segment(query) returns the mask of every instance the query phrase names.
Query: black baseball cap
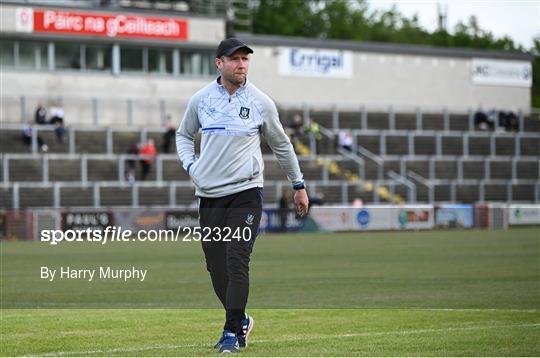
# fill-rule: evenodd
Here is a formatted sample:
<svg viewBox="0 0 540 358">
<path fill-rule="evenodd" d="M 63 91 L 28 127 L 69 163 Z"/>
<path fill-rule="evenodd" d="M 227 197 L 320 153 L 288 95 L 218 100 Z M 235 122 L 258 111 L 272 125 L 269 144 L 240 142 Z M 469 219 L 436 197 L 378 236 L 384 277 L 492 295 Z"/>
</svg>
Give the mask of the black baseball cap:
<svg viewBox="0 0 540 358">
<path fill-rule="evenodd" d="M 220 58 L 223 56 L 229 56 L 238 50 L 244 48 L 250 53 L 255 52 L 249 47 L 238 39 L 233 37 L 221 41 L 216 51 L 216 58 Z"/>
</svg>

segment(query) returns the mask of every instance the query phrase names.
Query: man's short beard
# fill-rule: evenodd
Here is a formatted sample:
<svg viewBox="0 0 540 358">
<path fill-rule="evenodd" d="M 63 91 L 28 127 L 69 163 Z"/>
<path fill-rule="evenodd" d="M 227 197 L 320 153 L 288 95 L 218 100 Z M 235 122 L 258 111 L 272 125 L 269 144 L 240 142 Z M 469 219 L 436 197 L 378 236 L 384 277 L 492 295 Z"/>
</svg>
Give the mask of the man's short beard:
<svg viewBox="0 0 540 358">
<path fill-rule="evenodd" d="M 245 76 L 242 80 L 238 80 L 234 75 L 229 76 L 227 75 L 223 75 L 222 73 L 222 77 L 234 85 L 238 86 L 242 86 L 245 82 Z"/>
</svg>

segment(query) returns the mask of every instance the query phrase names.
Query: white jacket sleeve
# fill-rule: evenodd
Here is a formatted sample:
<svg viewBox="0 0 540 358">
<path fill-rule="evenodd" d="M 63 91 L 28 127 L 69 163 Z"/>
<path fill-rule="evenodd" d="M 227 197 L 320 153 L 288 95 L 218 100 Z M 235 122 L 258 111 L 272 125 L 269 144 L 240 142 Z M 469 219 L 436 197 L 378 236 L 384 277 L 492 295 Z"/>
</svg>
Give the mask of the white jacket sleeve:
<svg viewBox="0 0 540 358">
<path fill-rule="evenodd" d="M 272 101 L 265 110 L 261 131 L 267 142 L 277 158 L 280 165 L 286 173 L 289 180 L 294 186 L 301 184 L 304 182 L 296 154 L 292 145 L 279 120 L 279 115 L 275 105 Z"/>
<path fill-rule="evenodd" d="M 195 137 L 200 127 L 200 123 L 198 117 L 198 100 L 196 100 L 194 95 L 190 100 L 188 104 L 182 120 L 176 132 L 176 146 L 178 155 L 184 169 L 189 175 L 189 168 L 196 161 L 195 152 Z"/>
</svg>

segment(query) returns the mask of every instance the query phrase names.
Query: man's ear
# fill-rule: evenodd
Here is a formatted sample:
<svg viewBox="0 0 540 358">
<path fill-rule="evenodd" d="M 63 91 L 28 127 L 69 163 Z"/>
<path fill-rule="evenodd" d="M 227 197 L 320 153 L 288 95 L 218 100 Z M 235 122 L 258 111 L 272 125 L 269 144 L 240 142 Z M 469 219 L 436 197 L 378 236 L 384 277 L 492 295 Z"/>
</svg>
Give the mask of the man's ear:
<svg viewBox="0 0 540 358">
<path fill-rule="evenodd" d="M 221 70 L 222 64 L 222 60 L 219 58 L 215 58 L 215 64 L 217 69 L 220 70 Z"/>
</svg>

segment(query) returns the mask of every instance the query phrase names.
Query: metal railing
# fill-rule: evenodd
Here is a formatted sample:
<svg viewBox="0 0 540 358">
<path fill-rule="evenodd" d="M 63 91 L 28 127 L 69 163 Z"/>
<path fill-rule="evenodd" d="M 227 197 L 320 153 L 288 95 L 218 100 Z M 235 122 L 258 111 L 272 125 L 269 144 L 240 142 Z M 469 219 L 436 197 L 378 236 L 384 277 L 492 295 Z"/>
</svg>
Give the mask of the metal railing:
<svg viewBox="0 0 540 358">
<path fill-rule="evenodd" d="M 354 146 L 360 154 L 367 156 L 371 155 L 362 153 L 365 148 L 359 148 L 358 139 L 362 137 L 373 136 L 378 137 L 380 158 L 388 159 L 393 156 L 386 154 L 386 136 L 403 136 L 407 143 L 407 155 L 416 155 L 416 139 L 420 137 L 433 137 L 437 138 L 434 149 L 439 156 L 443 155 L 443 147 L 442 140 L 451 137 L 462 137 L 462 151 L 465 156 L 469 155 L 471 138 L 486 138 L 489 142 L 489 156 L 494 157 L 498 156 L 497 151 L 497 139 L 514 138 L 514 156 L 522 156 L 522 139 L 538 139 L 539 135 L 535 133 L 474 132 L 449 131 L 442 133 L 440 131 L 426 130 L 351 130 L 354 141 Z M 87 126 L 76 126 L 66 125 L 66 131 L 68 142 L 68 153 L 76 153 L 77 132 L 95 132 L 104 131 L 105 153 L 112 153 L 114 146 L 114 133 L 138 133 L 139 141 L 144 142 L 150 133 L 163 133 L 164 129 L 160 127 L 151 127 L 127 128 L 123 125 L 115 126 L 101 126 L 97 125 Z M 54 132 L 54 126 L 46 125 L 33 125 L 31 151 L 36 154 L 39 150 L 37 144 L 37 137 L 40 131 Z M 339 130 L 330 130 L 320 126 L 321 134 L 332 141 L 338 136 Z M 26 126 L 12 123 L 1 123 L 0 130 L 21 130 Z M 316 149 L 320 142 L 310 135 L 309 140 L 310 150 Z M 292 133 L 292 129 L 286 128 L 287 133 Z M 373 155 L 379 155 L 369 152 Z"/>
<path fill-rule="evenodd" d="M 434 187 L 433 182 L 423 177 L 411 170 L 409 170 L 408 172 L 407 170 L 407 175 L 412 179 L 416 181 L 426 187 L 428 191 L 428 202 L 433 204 L 434 200 Z"/>
<path fill-rule="evenodd" d="M 5 186 L 11 182 L 11 176 L 10 162 L 14 160 L 30 160 L 41 161 L 41 182 L 44 183 L 50 182 L 50 162 L 56 160 L 76 160 L 79 167 L 79 173 L 77 181 L 84 183 L 90 182 L 88 179 L 89 168 L 88 161 L 111 161 L 115 162 L 116 170 L 116 182 L 123 184 L 127 182 L 126 177 L 126 165 L 127 161 L 137 161 L 145 159 L 153 159 L 155 163 L 155 180 L 152 182 L 160 182 L 164 181 L 164 161 L 169 161 L 177 164 L 179 172 L 184 172 L 176 154 L 160 154 L 155 157 L 141 155 L 119 154 L 89 154 L 84 153 L 80 154 L 4 154 L 1 156 L 2 164 L 2 181 Z M 337 155 L 327 155 L 322 158 L 337 162 L 342 162 L 350 159 Z M 326 160 L 321 169 L 321 177 L 328 177 L 328 165 Z M 262 155 L 264 162 L 278 162 L 274 155 Z M 300 163 L 313 161 L 312 157 L 304 157 L 300 156 L 298 159 Z"/>
<path fill-rule="evenodd" d="M 65 109 L 67 121 L 71 123 L 93 125 L 110 125 L 119 124 L 134 125 L 138 124 L 147 125 L 158 125 L 163 122 L 166 114 L 172 114 L 174 118 L 178 119 L 182 117 L 186 107 L 188 99 L 164 98 L 109 97 L 64 95 L 60 96 L 32 96 L 22 95 L 1 95 L 2 108 L 0 119 L 4 122 L 22 122 L 33 121 L 33 117 L 37 104 L 41 102 L 45 104 L 59 103 Z M 387 127 L 391 130 L 395 130 L 397 121 L 396 114 L 411 114 L 416 116 L 415 122 L 416 130 L 423 130 L 425 122 L 424 114 L 440 114 L 443 122 L 441 130 L 446 132 L 451 130 L 452 115 L 467 116 L 467 130 L 472 132 L 476 131 L 474 123 L 474 109 L 451 108 L 442 106 L 435 107 L 401 106 L 368 106 L 364 105 L 353 108 L 349 106 L 338 106 L 334 104 L 321 105 L 321 103 L 303 104 L 282 102 L 277 105 L 286 110 L 296 110 L 304 114 L 304 118 L 308 117 L 311 111 L 321 108 L 331 111 L 333 129 L 341 128 L 340 112 L 355 112 L 359 113 L 358 124 L 362 130 L 368 130 L 369 113 L 385 113 L 387 117 Z M 536 115 L 540 113 L 540 109 L 532 108 L 528 113 L 518 112 L 519 132 L 524 131 L 525 115 L 531 114 Z M 494 108 L 497 112 L 506 108 Z M 498 128 L 497 120 L 494 129 Z"/>
<path fill-rule="evenodd" d="M 359 177 L 363 180 L 365 180 L 365 160 L 354 153 L 343 149 L 338 149 L 338 153 L 344 157 L 353 161 L 357 163 L 359 168 Z"/>
<path fill-rule="evenodd" d="M 74 180 L 84 183 L 89 182 L 89 161 L 105 161 L 114 162 L 116 176 L 114 181 L 122 184 L 126 182 L 126 163 L 131 160 L 136 161 L 149 158 L 144 156 L 124 154 L 5 154 L 1 155 L 2 165 L 2 180 L 4 185 L 8 185 L 12 181 L 12 170 L 9 162 L 16 160 L 29 160 L 40 161 L 39 171 L 42 183 L 50 182 L 50 162 L 57 160 L 69 160 L 77 162 L 79 173 Z M 408 170 L 409 162 L 428 161 L 428 180 L 434 184 L 438 180 L 435 174 L 436 168 L 441 162 L 455 163 L 456 178 L 457 182 L 466 182 L 464 171 L 464 164 L 477 162 L 482 169 L 482 177 L 472 180 L 492 180 L 492 163 L 509 163 L 509 167 L 502 170 L 510 170 L 510 178 L 502 179 L 507 182 L 519 180 L 518 165 L 522 165 L 521 169 L 528 163 L 537 163 L 537 178 L 540 178 L 540 157 L 510 157 L 460 156 L 394 156 L 400 165 L 399 175 L 404 177 L 411 171 Z M 320 176 L 322 182 L 329 182 L 329 162 L 334 161 L 339 163 L 351 160 L 358 164 L 360 178 L 366 181 L 365 168 L 365 161 L 351 153 L 341 153 L 337 155 L 317 156 L 323 158 Z M 161 154 L 155 157 L 155 182 L 164 181 L 164 162 L 173 162 L 178 168 L 179 173 L 184 173 L 175 154 Z M 374 161 L 378 166 L 377 180 L 383 180 L 384 160 L 370 152 L 360 148 L 360 152 L 368 155 L 369 159 Z M 263 155 L 264 162 L 277 162 L 276 158 L 272 155 Z M 308 163 L 316 159 L 300 156 L 298 160 L 302 163 Z"/>
<path fill-rule="evenodd" d="M 340 112 L 344 112 L 348 113 L 355 112 L 359 113 L 358 124 L 362 130 L 368 129 L 369 113 L 386 113 L 387 126 L 389 130 L 396 130 L 396 114 L 413 114 L 415 117 L 415 125 L 417 130 L 422 130 L 425 122 L 423 118 L 424 114 L 440 114 L 442 117 L 442 130 L 446 132 L 451 130 L 451 115 L 467 116 L 467 131 L 476 131 L 474 120 L 474 113 L 477 109 L 469 108 L 465 110 L 462 108 L 450 108 L 446 106 L 438 106 L 434 107 L 426 106 L 421 107 L 417 106 L 399 106 L 387 105 L 369 106 L 363 105 L 356 108 L 349 106 L 343 106 L 339 108 L 334 104 L 330 104 L 322 105 L 320 103 L 312 105 L 305 104 L 301 107 L 305 118 L 309 116 L 311 111 L 320 110 L 330 111 L 332 120 L 332 129 L 337 129 L 342 128 L 340 116 Z M 540 109 L 532 108 L 527 113 L 523 113 L 520 109 L 517 113 L 519 127 L 519 131 L 524 131 L 525 115 L 540 113 Z M 499 130 L 498 111 L 507 110 L 506 108 L 491 108 L 495 113 L 494 129 Z M 289 103 L 280 103 L 284 108 L 288 110 L 298 109 L 298 105 Z M 314 118 L 315 122 L 318 119 Z"/>
<path fill-rule="evenodd" d="M 0 189 L 4 191 L 2 195 L 11 196 L 11 207 L 6 209 L 21 209 L 21 192 L 27 189 L 51 190 L 50 197 L 51 205 L 30 205 L 34 207 L 50 207 L 57 208 L 69 206 L 86 207 L 125 207 L 126 203 L 104 205 L 102 189 L 129 190 L 129 207 L 135 208 L 140 207 L 159 207 L 184 208 L 194 206 L 196 201 L 193 184 L 189 181 L 143 182 L 137 182 L 133 184 L 113 182 L 96 181 L 83 183 L 79 182 L 18 182 L 0 185 Z M 540 203 L 540 180 L 522 180 L 509 181 L 501 180 L 465 180 L 461 181 L 453 180 L 435 180 L 430 183 L 434 186 L 448 186 L 450 191 L 449 200 L 418 200 L 414 183 L 404 184 L 407 180 L 396 174 L 396 179 L 375 181 L 375 185 L 388 187 L 392 195 L 395 195 L 397 187 L 403 187 L 408 189 L 409 203 L 427 203 L 431 204 L 447 202 L 459 202 L 456 197 L 456 186 L 477 186 L 478 198 L 477 202 L 486 202 L 486 196 L 485 189 L 487 185 L 496 185 L 506 188 L 503 201 L 509 203 L 516 202 L 513 198 L 513 185 L 534 185 L 533 197 L 524 202 Z M 317 193 L 332 194 L 340 200 L 325 200 L 326 205 L 349 205 L 354 199 L 351 195 L 357 184 L 340 181 L 310 181 L 308 189 L 309 194 Z M 67 188 L 92 190 L 92 199 L 89 205 L 81 204 L 81 200 L 77 200 L 77 205 L 65 205 L 63 200 L 62 191 Z M 140 193 L 143 188 L 166 190 L 166 202 L 160 202 L 154 205 L 142 203 Z M 284 187 L 289 187 L 291 183 L 284 181 L 278 181 L 266 180 L 265 189 L 275 190 L 275 201 L 279 198 Z M 187 195 L 192 195 L 194 202 L 183 204 L 178 203 L 176 199 L 177 192 L 181 190 Z M 378 204 L 383 203 L 378 196 L 378 191 L 374 190 L 370 194 L 372 203 Z M 71 197 L 75 194 L 71 191 L 67 196 Z"/>
<path fill-rule="evenodd" d="M 12 190 L 13 206 L 19 205 L 19 189 L 29 187 L 54 187 L 54 195 L 60 195 L 60 189 L 66 187 L 94 186 L 94 203 L 100 204 L 99 188 L 110 186 L 115 187 L 129 185 L 125 178 L 125 164 L 127 160 L 141 160 L 141 156 L 122 154 L 113 154 L 115 132 L 127 132 L 138 133 L 139 139 L 144 140 L 150 132 L 162 132 L 162 129 L 151 130 L 144 128 L 137 129 L 104 127 L 68 127 L 69 154 L 37 154 L 37 134 L 40 130 L 53 131 L 53 126 L 34 126 L 36 131 L 32 139 L 33 154 L 2 154 L 2 169 L 3 179 L 2 188 Z M 506 198 L 512 202 L 512 185 L 534 185 L 534 198 L 530 199 L 539 203 L 540 187 L 538 179 L 518 179 L 518 163 L 534 162 L 539 163 L 537 175 L 540 179 L 540 156 L 522 156 L 521 139 L 526 138 L 538 139 L 538 135 L 533 133 L 510 134 L 493 132 L 466 133 L 464 143 L 469 143 L 469 136 L 477 136 L 489 138 L 490 156 L 474 156 L 464 149 L 462 156 L 445 155 L 439 150 L 437 155 L 377 155 L 355 143 L 359 153 L 378 165 L 378 180 L 373 181 L 377 186 L 387 183 L 393 193 L 397 185 L 407 187 L 404 181 L 406 175 L 430 188 L 429 203 L 434 202 L 433 187 L 437 185 L 450 185 L 450 198 L 456 199 L 456 185 L 478 185 L 481 202 L 485 199 L 485 185 L 497 185 L 506 186 Z M 28 160 L 41 160 L 41 180 L 30 182 L 14 182 L 10 180 L 10 161 L 19 159 Z M 104 138 L 107 154 L 92 154 L 76 153 L 76 140 L 78 131 L 102 131 L 106 134 Z M 79 160 L 79 179 L 72 182 L 50 182 L 50 160 Z M 175 188 L 191 186 L 190 181 L 165 181 L 163 173 L 163 161 L 178 161 L 176 154 L 160 154 L 155 159 L 156 174 L 155 180 L 150 182 L 136 182 L 133 186 L 140 187 L 171 186 Z M 116 180 L 109 182 L 88 180 L 88 160 L 116 161 Z M 338 186 L 342 203 L 347 203 L 349 198 L 349 188 L 358 184 L 328 180 L 328 165 L 322 165 L 321 180 L 310 181 L 310 185 L 313 190 L 322 186 Z M 434 174 L 437 160 L 456 162 L 457 179 L 437 180 Z M 370 131 L 354 130 L 355 136 L 359 134 L 372 134 L 377 135 L 402 134 L 408 139 L 423 135 L 434 135 L 438 131 L 412 131 L 406 130 Z M 467 161 L 478 161 L 483 163 L 484 169 L 483 179 L 464 179 L 463 163 Z M 516 137 L 513 157 L 497 155 L 495 143 L 496 138 Z M 429 179 L 411 175 L 405 161 L 429 160 Z M 511 161 L 511 179 L 492 179 L 491 163 Z M 356 155 L 341 152 L 337 155 L 325 155 L 324 158 L 339 161 L 351 160 L 358 164 L 361 178 L 365 178 L 365 159 Z M 391 180 L 385 181 L 383 171 L 385 160 L 398 160 L 400 164 L 400 173 Z M 281 191 L 286 182 L 266 180 L 267 184 Z M 321 133 L 329 138 L 333 138 L 337 133 L 333 130 L 322 128 Z M 21 130 L 22 125 L 2 123 L 1 128 Z M 138 189 L 132 189 L 132 205 L 138 205 Z M 447 131 L 442 136 L 463 136 L 463 132 Z M 276 161 L 274 155 L 264 155 L 264 161 Z M 169 192 L 169 205 L 175 205 L 174 195 Z M 306 157 L 299 156 L 301 162 L 314 160 L 312 156 Z M 380 202 L 375 189 L 372 194 L 374 203 Z M 416 188 L 415 195 L 409 194 L 409 200 L 416 199 Z M 55 202 L 59 205 L 62 201 L 55 196 Z M 178 170 L 183 170 L 178 163 Z"/>
<path fill-rule="evenodd" d="M 359 145 L 356 145 L 356 148 L 357 152 L 364 156 L 376 164 L 378 169 L 378 175 L 377 175 L 379 180 L 383 179 L 384 175 L 383 171 L 384 169 L 384 160 L 379 156 L 371 152 L 363 147 Z"/>
<path fill-rule="evenodd" d="M 2 106 L 0 118 L 3 123 L 18 123 L 34 122 L 34 114 L 39 102 L 47 107 L 57 102 L 65 111 L 65 120 L 67 124 L 71 124 L 91 126 L 115 126 L 128 125 L 159 126 L 163 124 L 168 113 L 179 122 L 183 115 L 188 100 L 166 99 L 130 98 L 124 97 L 93 97 L 71 96 L 32 96 L 24 95 L 18 96 L 2 95 L 0 99 Z"/>
<path fill-rule="evenodd" d="M 416 203 L 417 199 L 416 190 L 416 185 L 405 177 L 398 174 L 393 171 L 388 171 L 388 176 L 398 182 L 403 184 L 404 185 L 408 188 L 408 198 L 407 198 L 409 203 Z"/>
</svg>

